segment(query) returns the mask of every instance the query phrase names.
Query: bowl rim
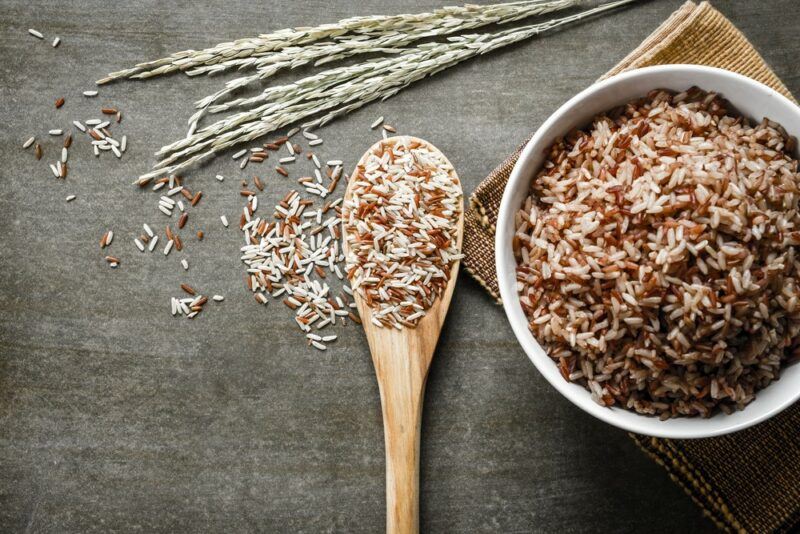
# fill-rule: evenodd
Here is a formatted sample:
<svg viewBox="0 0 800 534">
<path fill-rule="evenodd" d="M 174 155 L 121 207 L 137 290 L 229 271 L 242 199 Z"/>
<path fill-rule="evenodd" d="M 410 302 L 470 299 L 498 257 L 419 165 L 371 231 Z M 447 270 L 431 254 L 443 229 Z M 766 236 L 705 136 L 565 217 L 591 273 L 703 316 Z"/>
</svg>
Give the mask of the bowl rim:
<svg viewBox="0 0 800 534">
<path fill-rule="evenodd" d="M 530 180 L 530 173 L 523 170 L 535 149 L 544 142 L 544 137 L 556 122 L 587 98 L 633 78 L 646 78 L 656 74 L 681 72 L 687 74 L 704 73 L 746 84 L 770 97 L 800 116 L 800 107 L 782 94 L 756 80 L 727 70 L 699 65 L 671 64 L 647 67 L 621 73 L 591 85 L 565 102 L 542 123 L 526 144 L 512 170 L 501 200 L 495 232 L 495 264 L 501 300 L 505 314 L 519 343 L 540 374 L 563 396 L 578 408 L 611 425 L 628 431 L 655 437 L 678 439 L 692 439 L 719 436 L 739 431 L 769 419 L 793 404 L 800 398 L 800 388 L 792 394 L 782 397 L 769 408 L 758 415 L 712 429 L 706 429 L 698 424 L 682 426 L 680 422 L 706 420 L 695 418 L 675 418 L 663 421 L 655 417 L 618 407 L 603 407 L 596 403 L 582 386 L 564 380 L 553 361 L 549 357 L 530 331 L 515 290 L 510 290 L 516 280 L 508 281 L 506 274 L 504 254 L 507 250 L 504 228 L 513 223 L 513 217 L 519 207 L 512 204 L 512 186 L 521 180 Z M 617 412 L 632 414 L 637 418 L 629 418 Z"/>
</svg>

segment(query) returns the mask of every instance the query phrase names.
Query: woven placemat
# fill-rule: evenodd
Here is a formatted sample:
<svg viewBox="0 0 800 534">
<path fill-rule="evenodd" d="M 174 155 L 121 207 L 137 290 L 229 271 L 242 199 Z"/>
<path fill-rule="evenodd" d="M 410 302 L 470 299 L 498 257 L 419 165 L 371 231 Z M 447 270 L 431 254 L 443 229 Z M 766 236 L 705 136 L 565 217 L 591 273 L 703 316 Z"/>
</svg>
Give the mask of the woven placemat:
<svg viewBox="0 0 800 534">
<path fill-rule="evenodd" d="M 800 526 L 800 405 L 795 405 L 769 421 L 730 436 L 697 440 L 670 440 L 631 435 L 638 445 L 667 470 L 671 478 L 680 485 L 716 524 L 725 530 L 744 532 L 786 532 Z M 753 78 L 792 98 L 788 90 L 745 37 L 733 24 L 707 2 L 698 4 L 688 1 L 636 49 L 603 77 L 644 66 L 664 64 L 699 64 L 728 69 Z M 523 147 L 524 143 L 482 181 L 471 196 L 470 208 L 465 216 L 464 267 L 495 299 L 499 300 L 495 263 L 494 234 L 500 203 L 506 183 Z"/>
</svg>

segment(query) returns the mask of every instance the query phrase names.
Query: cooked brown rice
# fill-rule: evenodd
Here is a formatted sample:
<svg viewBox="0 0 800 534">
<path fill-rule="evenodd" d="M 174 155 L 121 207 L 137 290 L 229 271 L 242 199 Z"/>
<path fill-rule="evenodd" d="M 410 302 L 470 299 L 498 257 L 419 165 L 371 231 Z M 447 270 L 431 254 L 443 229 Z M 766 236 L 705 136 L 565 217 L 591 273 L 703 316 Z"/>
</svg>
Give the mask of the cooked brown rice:
<svg viewBox="0 0 800 534">
<path fill-rule="evenodd" d="M 693 88 L 678 95 L 662 90 L 596 118 L 587 130 L 575 131 L 552 145 L 546 163 L 531 184 L 530 194 L 517 214 L 513 245 L 517 263 L 517 289 L 532 332 L 555 362 L 566 380 L 584 385 L 600 405 L 617 406 L 661 417 L 711 415 L 717 407 L 726 412 L 742 408 L 754 399 L 756 392 L 778 378 L 782 366 L 798 359 L 800 323 L 800 265 L 794 249 L 800 242 L 800 172 L 792 155 L 797 143 L 778 125 L 765 119 L 755 127 L 728 110 L 728 103 L 717 95 Z"/>
</svg>

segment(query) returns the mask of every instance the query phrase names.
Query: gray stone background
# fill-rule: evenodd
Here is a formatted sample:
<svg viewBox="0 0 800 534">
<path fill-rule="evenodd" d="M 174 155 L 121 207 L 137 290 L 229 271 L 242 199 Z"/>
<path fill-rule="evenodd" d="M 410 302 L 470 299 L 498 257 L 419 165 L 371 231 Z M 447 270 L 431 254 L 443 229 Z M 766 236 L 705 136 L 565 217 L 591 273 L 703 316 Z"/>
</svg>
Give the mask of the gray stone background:
<svg viewBox="0 0 800 534">
<path fill-rule="evenodd" d="M 101 75 L 142 60 L 288 26 L 309 25 L 361 14 L 415 11 L 439 7 L 441 0 L 210 2 L 32 2 L 0 1 L 0 379 L 0 532 L 380 532 L 384 522 L 383 440 L 378 393 L 364 335 L 355 327 L 339 328 L 340 339 L 323 354 L 306 347 L 287 310 L 277 303 L 260 308 L 246 292 L 237 253 L 242 234 L 219 224 L 220 213 L 236 221 L 242 205 L 237 181 L 258 173 L 269 183 L 260 203 L 267 207 L 283 196 L 290 184 L 265 165 L 240 171 L 227 155 L 187 174 L 187 185 L 206 196 L 191 213 L 188 230 L 205 229 L 207 240 L 188 239 L 184 254 L 140 254 L 131 243 L 145 221 L 161 232 L 167 219 L 156 210 L 157 195 L 130 186 L 133 177 L 147 170 L 158 147 L 183 135 L 192 101 L 218 88 L 223 78 L 189 80 L 183 76 L 105 86 L 96 100 L 80 96 Z M 462 274 L 429 378 L 422 442 L 421 524 L 425 532 L 634 532 L 711 531 L 712 525 L 664 472 L 637 450 L 624 433 L 591 418 L 560 397 L 537 373 L 517 344 L 503 314 L 471 279 Z M 320 155 L 353 163 L 377 136 L 367 126 L 380 114 L 402 132 L 421 136 L 437 144 L 456 165 L 468 192 L 552 111 L 611 67 L 679 6 L 680 0 L 654 0 L 463 64 L 324 128 Z M 715 2 L 750 38 L 794 93 L 799 95 L 800 17 L 795 0 Z M 56 160 L 61 140 L 48 138 L 45 131 L 95 116 L 102 105 L 119 106 L 126 118 L 114 131 L 129 135 L 129 150 L 122 159 L 92 157 L 84 137 L 72 146 L 68 180 L 54 181 L 45 162 Z M 179 295 L 181 282 L 227 297 L 192 321 L 169 316 L 169 297 Z M 97 246 L 101 234 L 110 227 L 117 234 L 110 251 L 124 261 L 118 270 L 108 269 Z M 45 158 L 39 162 L 19 145 L 33 133 L 44 140 Z M 46 43 L 26 35 L 29 26 L 46 33 Z M 309 72 L 309 68 L 274 79 L 280 83 Z M 64 40 L 58 49 L 48 46 L 55 34 Z M 60 111 L 52 105 L 60 95 L 68 101 Z M 188 273 L 179 267 L 182 256 L 192 264 Z"/>
</svg>

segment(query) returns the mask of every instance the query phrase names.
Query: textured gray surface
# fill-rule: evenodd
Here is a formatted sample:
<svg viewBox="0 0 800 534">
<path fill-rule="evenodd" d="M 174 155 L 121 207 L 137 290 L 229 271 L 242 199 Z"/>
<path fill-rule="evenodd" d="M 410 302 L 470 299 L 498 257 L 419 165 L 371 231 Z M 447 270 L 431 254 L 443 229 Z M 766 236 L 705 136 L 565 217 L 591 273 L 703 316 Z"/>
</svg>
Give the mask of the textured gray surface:
<svg viewBox="0 0 800 534">
<path fill-rule="evenodd" d="M 325 354 L 307 349 L 284 307 L 258 307 L 243 288 L 239 232 L 219 225 L 220 213 L 237 220 L 241 207 L 237 180 L 260 173 L 269 183 L 262 206 L 281 198 L 289 185 L 264 167 L 243 172 L 226 156 L 188 174 L 188 184 L 206 195 L 187 227 L 206 230 L 206 241 L 187 240 L 185 254 L 140 255 L 131 242 L 144 221 L 161 229 L 166 218 L 155 210 L 156 195 L 130 187 L 131 179 L 149 167 L 154 149 L 183 133 L 191 101 L 210 92 L 221 80 L 172 77 L 147 83 L 126 82 L 103 88 L 97 100 L 79 96 L 100 75 L 140 60 L 291 25 L 307 25 L 365 13 L 390 13 L 436 7 L 437 0 L 337 2 L 222 2 L 211 4 L 145 2 L 2 2 L 0 9 L 0 159 L 0 487 L 0 532 L 381 531 L 384 519 L 382 430 L 378 394 L 364 337 L 357 328 L 339 329 L 340 339 Z M 594 420 L 563 400 L 536 372 L 517 345 L 502 313 L 468 277 L 462 275 L 430 376 L 422 441 L 422 526 L 428 532 L 706 531 L 712 527 L 683 493 L 619 431 Z M 324 128 L 323 156 L 353 162 L 376 137 L 366 126 L 381 113 L 402 132 L 421 136 L 437 144 L 456 165 L 468 191 L 556 107 L 609 68 L 680 4 L 677 0 L 652 2 L 469 62 Z M 24 138 L 95 115 L 104 104 L 118 105 L 126 115 L 119 131 L 129 134 L 130 148 L 123 160 L 93 159 L 83 138 L 73 146 L 69 179 L 56 182 L 43 162 L 19 148 Z M 795 0 L 720 1 L 716 4 L 751 38 L 792 91 L 800 93 L 798 14 Z M 182 281 L 227 298 L 194 321 L 170 318 L 167 302 Z M 107 227 L 117 233 L 111 252 L 124 259 L 116 272 L 105 266 L 96 242 Z M 57 50 L 25 34 L 30 26 L 64 40 Z M 45 139 L 45 160 L 54 161 L 60 140 Z M 182 256 L 192 263 L 187 274 L 177 264 Z M 54 110 L 53 100 L 66 96 L 65 108 Z M 66 194 L 78 194 L 76 202 L 64 203 Z"/>
</svg>

